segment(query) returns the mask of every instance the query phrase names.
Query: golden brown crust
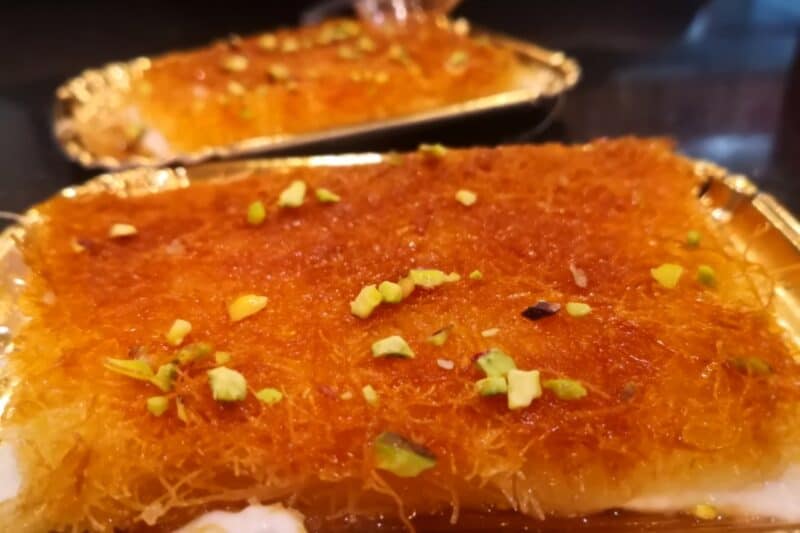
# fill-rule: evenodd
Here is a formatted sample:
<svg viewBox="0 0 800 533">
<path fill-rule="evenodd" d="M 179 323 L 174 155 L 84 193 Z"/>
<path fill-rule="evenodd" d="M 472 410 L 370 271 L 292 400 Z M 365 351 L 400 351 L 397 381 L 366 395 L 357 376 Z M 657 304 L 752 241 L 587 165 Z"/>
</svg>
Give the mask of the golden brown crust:
<svg viewBox="0 0 800 533">
<path fill-rule="evenodd" d="M 519 87 L 518 72 L 519 64 L 513 52 L 487 39 L 478 39 L 456 33 L 451 27 L 432 20 L 409 23 L 409 27 L 376 29 L 350 20 L 332 20 L 317 26 L 271 32 L 273 47 L 264 49 L 263 35 L 226 41 L 196 50 L 171 53 L 154 59 L 150 68 L 132 81 L 131 89 L 111 118 L 104 118 L 105 124 L 84 124 L 81 135 L 88 148 L 101 155 L 121 157 L 127 153 L 150 154 L 160 143 L 151 138 L 156 131 L 168 144 L 156 149 L 168 149 L 175 153 L 195 152 L 208 146 L 224 146 L 242 140 L 266 136 L 305 133 L 407 115 L 510 90 Z"/>
<path fill-rule="evenodd" d="M 22 380 L 3 423 L 30 446 L 21 454 L 27 477 L 23 511 L 39 508 L 37 519 L 46 526 L 131 527 L 145 517 L 167 527 L 203 509 L 255 498 L 281 499 L 320 519 L 342 513 L 410 512 L 514 507 L 530 515 L 583 513 L 619 504 L 644 491 L 692 486 L 725 486 L 768 475 L 788 459 L 788 440 L 796 438 L 797 368 L 773 318 L 750 286 L 749 265 L 728 253 L 693 195 L 695 179 L 691 166 L 662 141 L 624 139 L 574 147 L 551 145 L 451 151 L 442 159 L 419 154 L 405 156 L 400 164 L 261 172 L 237 181 L 196 183 L 187 189 L 128 199 L 105 195 L 51 200 L 38 208 L 47 220 L 26 239 L 25 258 L 34 273 L 25 305 L 33 319 L 19 339 L 10 367 Z M 207 341 L 232 354 L 231 366 L 244 374 L 253 390 L 271 386 L 284 390 L 285 401 L 267 408 L 250 395 L 244 403 L 223 406 L 211 399 L 202 362 L 183 370 L 175 388 L 189 412 L 189 424 L 178 421 L 173 407 L 159 419 L 144 410 L 144 399 L 159 392 L 151 386 L 103 370 L 102 360 L 143 348 L 155 364 L 174 357 L 163 335 L 179 316 L 193 323 L 190 341 Z M 472 384 L 482 376 L 472 363 L 472 355 L 493 345 L 513 355 L 519 367 L 582 380 L 590 392 L 584 400 L 562 401 L 547 392 L 527 409 L 510 412 L 501 398 L 477 398 Z M 418 289 L 401 304 L 382 306 L 366 321 L 350 315 L 349 303 L 364 284 L 397 279 L 414 266 L 460 272 L 463 280 L 429 291 Z M 371 440 L 382 431 L 395 431 L 431 449 L 440 458 L 436 468 L 408 481 L 372 469 Z M 333 190 L 343 198 L 339 204 L 320 204 L 311 195 L 300 209 L 278 209 L 273 202 L 293 178 Z M 539 300 L 589 302 L 593 313 L 577 320 L 564 312 L 533 322 L 520 313 Z M 265 311 L 233 325 L 226 315 L 226 303 L 242 293 L 266 294 L 271 299 Z M 373 359 L 370 343 L 391 334 L 401 334 L 418 354 L 415 359 Z M 654 283 L 649 269 L 665 262 L 680 263 L 686 270 L 676 290 L 667 290 Z M 773 367 L 769 376 L 745 376 L 729 363 L 730 358 L 757 356 Z M 246 205 L 258 198 L 269 206 L 266 222 L 257 228 L 245 222 Z M 717 271 L 717 289 L 706 288 L 694 280 L 698 265 L 709 264 Z M 137 226 L 137 236 L 111 241 L 107 228 L 120 221 Z M 454 326 L 444 347 L 433 347 L 424 339 L 448 323 Z M 369 408 L 359 395 L 365 383 L 377 389 L 381 405 Z M 453 199 L 461 187 L 477 192 L 478 203 L 467 208 Z M 691 250 L 683 244 L 690 228 L 703 232 L 701 247 Z M 577 286 L 569 265 L 585 271 L 587 287 Z M 453 371 L 438 367 L 437 357 L 455 361 Z M 77 237 L 87 250 L 76 254 L 70 243 Z M 483 281 L 466 279 L 474 268 L 483 271 Z M 56 296 L 53 306 L 41 302 L 45 291 Z M 487 328 L 500 328 L 496 337 L 480 336 Z"/>
</svg>

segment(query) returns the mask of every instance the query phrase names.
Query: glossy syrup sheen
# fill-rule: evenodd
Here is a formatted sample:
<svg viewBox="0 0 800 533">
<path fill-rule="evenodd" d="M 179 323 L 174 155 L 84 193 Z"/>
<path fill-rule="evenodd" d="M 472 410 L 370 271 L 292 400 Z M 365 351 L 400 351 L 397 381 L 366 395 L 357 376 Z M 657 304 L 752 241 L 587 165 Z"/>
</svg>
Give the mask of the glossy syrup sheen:
<svg viewBox="0 0 800 533">
<path fill-rule="evenodd" d="M 99 195 L 56 198 L 38 207 L 45 222 L 29 230 L 23 250 L 32 273 L 23 306 L 32 317 L 9 360 L 9 370 L 21 379 L 4 418 L 5 435 L 17 443 L 26 481 L 17 520 L 39 528 L 173 528 L 204 510 L 240 506 L 250 498 L 281 501 L 306 513 L 317 525 L 351 516 L 401 517 L 510 508 L 536 518 L 588 513 L 623 504 L 635 496 L 690 487 L 732 487 L 771 476 L 796 458 L 798 369 L 767 304 L 757 294 L 770 275 L 729 251 L 697 201 L 692 164 L 674 155 L 667 142 L 626 138 L 572 147 L 554 145 L 449 151 L 442 157 L 413 153 L 378 164 L 352 167 L 261 170 L 237 179 L 193 183 L 189 188 L 134 198 Z M 104 357 L 147 357 L 155 366 L 175 358 L 163 337 L 176 317 L 193 323 L 187 342 L 205 341 L 233 355 L 229 366 L 244 374 L 252 391 L 244 402 L 223 405 L 212 400 L 205 373 L 214 363 L 208 360 L 182 367 L 167 414 L 157 419 L 145 411 L 145 398 L 161 393 L 154 386 L 103 370 Z M 478 397 L 473 383 L 482 377 L 472 356 L 492 346 L 511 354 L 520 369 L 539 369 L 544 379 L 564 377 L 582 381 L 589 393 L 583 400 L 559 400 L 548 390 L 528 408 L 509 412 L 504 397 Z M 418 289 L 400 304 L 380 306 L 368 320 L 350 315 L 349 303 L 365 284 L 398 279 L 417 266 L 461 273 L 462 280 L 431 290 Z M 439 458 L 436 467 L 410 480 L 373 469 L 372 441 L 389 430 L 431 450 Z M 520 314 L 538 301 L 590 303 L 593 312 L 577 319 L 563 310 L 534 322 Z M 265 310 L 236 324 L 227 319 L 227 303 L 243 293 L 265 294 L 270 300 Z M 372 358 L 370 344 L 389 335 L 403 335 L 417 355 L 412 359 Z M 304 206 L 293 209 L 276 207 L 279 192 L 297 178 L 310 185 Z M 664 289 L 651 278 L 650 269 L 666 262 L 686 269 L 675 290 Z M 742 373 L 731 360 L 757 356 L 772 369 L 766 376 Z M 257 228 L 246 223 L 246 206 L 256 199 L 268 205 L 266 221 Z M 285 399 L 272 407 L 258 402 L 252 393 L 265 387 L 282 389 Z M 701 263 L 715 268 L 717 284 L 712 289 L 695 281 Z M 134 224 L 139 234 L 122 239 L 107 238 L 114 223 Z M 339 193 L 342 202 L 322 205 L 312 195 L 317 186 Z M 452 324 L 448 341 L 440 348 L 426 342 L 427 336 Z M 468 208 L 453 198 L 459 188 L 475 191 L 478 201 Z M 369 383 L 379 395 L 378 406 L 367 406 L 360 389 Z M 699 248 L 685 246 L 689 229 L 703 234 Z M 175 397 L 187 407 L 188 423 L 176 418 Z M 585 272 L 586 288 L 578 287 L 569 266 Z M 436 364 L 442 358 L 456 363 L 451 371 Z M 478 268 L 484 279 L 471 281 L 467 275 Z M 497 336 L 483 338 L 481 331 L 497 327 Z"/>
</svg>

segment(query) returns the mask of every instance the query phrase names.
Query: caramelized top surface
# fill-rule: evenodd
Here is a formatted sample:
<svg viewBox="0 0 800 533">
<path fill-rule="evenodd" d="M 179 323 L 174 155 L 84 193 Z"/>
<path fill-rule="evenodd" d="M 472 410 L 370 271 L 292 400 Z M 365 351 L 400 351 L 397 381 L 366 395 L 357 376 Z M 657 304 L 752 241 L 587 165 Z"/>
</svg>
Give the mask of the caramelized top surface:
<svg viewBox="0 0 800 533">
<path fill-rule="evenodd" d="M 168 54 L 154 59 L 150 68 L 132 82 L 130 94 L 105 124 L 85 124 L 85 143 L 99 154 L 116 156 L 129 152 L 159 155 L 155 144 L 176 153 L 194 151 L 210 146 L 221 146 L 253 137 L 312 132 L 401 116 L 503 92 L 519 86 L 519 64 L 513 52 L 485 38 L 477 39 L 454 31 L 452 27 L 432 20 L 412 22 L 406 27 L 372 28 L 351 20 L 335 20 L 318 25 L 218 43 L 202 49 Z M 153 142 L 149 129 L 163 136 L 168 146 Z"/>
<path fill-rule="evenodd" d="M 697 184 L 691 166 L 662 141 L 626 139 L 573 147 L 553 145 L 450 151 L 442 158 L 413 153 L 393 162 L 355 167 L 257 171 L 235 180 L 199 182 L 188 188 L 131 199 L 105 195 L 56 198 L 38 207 L 46 221 L 28 233 L 23 252 L 32 273 L 24 307 L 33 319 L 19 336 L 9 369 L 20 381 L 2 423 L 18 444 L 27 482 L 18 519 L 52 528 L 73 524 L 98 529 L 154 524 L 167 529 L 204 509 L 240 504 L 251 497 L 289 502 L 316 519 L 353 514 L 431 512 L 454 509 L 515 508 L 531 515 L 581 513 L 621 504 L 637 494 L 686 486 L 729 486 L 771 474 L 795 453 L 798 368 L 765 304 L 756 295 L 752 275 L 758 270 L 727 252 L 692 191 Z M 205 372 L 214 365 L 209 359 L 182 367 L 168 412 L 158 419 L 145 411 L 145 399 L 160 393 L 154 386 L 104 370 L 104 358 L 144 357 L 155 366 L 175 358 L 163 337 L 176 317 L 192 322 L 188 342 L 205 341 L 233 355 L 229 366 L 244 374 L 252 391 L 244 402 L 224 404 L 212 400 Z M 473 355 L 491 347 L 502 348 L 524 369 L 540 369 L 543 378 L 566 377 L 582 381 L 590 393 L 581 400 L 560 400 L 548 391 L 525 410 L 509 411 L 503 397 L 477 397 L 473 385 L 483 374 L 472 364 Z M 400 304 L 380 306 L 368 320 L 353 317 L 348 304 L 365 284 L 398 279 L 416 266 L 459 272 L 463 280 L 431 290 L 418 289 Z M 372 441 L 382 431 L 394 431 L 430 449 L 439 459 L 435 468 L 407 481 L 373 468 Z M 590 303 L 593 312 L 580 319 L 561 312 L 534 322 L 520 313 L 538 301 Z M 369 349 L 375 339 L 402 334 L 416 353 L 415 359 L 375 359 Z M 265 310 L 238 323 L 229 321 L 226 304 L 245 292 L 269 296 Z M 274 205 L 281 190 L 296 178 L 310 185 L 305 204 L 292 210 Z M 649 270 L 663 263 L 678 263 L 686 269 L 675 290 L 659 286 Z M 747 375 L 730 362 L 741 357 L 758 357 L 772 369 L 766 375 Z M 247 204 L 259 198 L 269 207 L 265 222 L 256 228 L 245 221 Z M 286 399 L 272 407 L 258 402 L 252 392 L 266 387 L 282 389 Z M 339 204 L 319 204 L 310 191 L 323 186 L 342 196 Z M 701 263 L 715 268 L 717 283 L 712 289 L 695 281 Z M 134 224 L 139 234 L 121 239 L 107 238 L 114 223 Z M 449 340 L 440 348 L 425 342 L 430 334 L 452 324 Z M 478 202 L 467 208 L 453 199 L 459 188 L 477 192 Z M 368 383 L 379 393 L 379 406 L 369 407 L 360 394 Z M 703 234 L 699 248 L 687 248 L 684 237 L 691 228 Z M 578 287 L 569 266 L 586 273 L 586 288 Z M 174 398 L 184 403 L 189 422 L 177 419 Z M 437 358 L 455 362 L 452 371 L 439 367 Z M 484 274 L 480 282 L 466 278 L 476 268 Z M 500 330 L 494 338 L 480 335 L 490 327 Z"/>
</svg>

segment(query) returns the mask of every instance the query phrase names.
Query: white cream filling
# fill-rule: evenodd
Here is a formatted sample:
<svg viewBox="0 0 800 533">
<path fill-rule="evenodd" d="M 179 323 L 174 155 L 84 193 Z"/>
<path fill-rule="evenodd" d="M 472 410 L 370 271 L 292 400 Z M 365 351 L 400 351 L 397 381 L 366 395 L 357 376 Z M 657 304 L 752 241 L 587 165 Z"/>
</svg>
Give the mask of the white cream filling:
<svg viewBox="0 0 800 533">
<path fill-rule="evenodd" d="M 701 491 L 693 490 L 637 497 L 626 504 L 622 508 L 642 512 L 663 513 L 685 511 L 699 504 L 710 504 L 725 516 L 749 516 L 778 519 L 789 522 L 800 521 L 800 464 L 789 468 L 777 479 L 758 483 L 736 490 Z M 239 512 L 214 511 L 205 514 L 180 529 L 177 533 L 301 533 L 305 532 L 302 515 L 278 504 L 269 506 L 251 505 Z M 21 479 L 14 450 L 9 443 L 0 443 L 0 501 L 12 499 L 18 494 L 21 486 Z"/>
<path fill-rule="evenodd" d="M 302 515 L 279 504 L 269 506 L 257 505 L 251 505 L 238 512 L 212 511 L 201 516 L 174 533 L 305 533 Z"/>
</svg>

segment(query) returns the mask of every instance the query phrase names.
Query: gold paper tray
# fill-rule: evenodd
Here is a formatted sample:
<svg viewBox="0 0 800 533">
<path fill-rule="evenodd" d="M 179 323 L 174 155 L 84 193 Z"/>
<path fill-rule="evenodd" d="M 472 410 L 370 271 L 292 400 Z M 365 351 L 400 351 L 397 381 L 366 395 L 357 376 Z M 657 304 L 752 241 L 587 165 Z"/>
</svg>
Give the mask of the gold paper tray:
<svg viewBox="0 0 800 533">
<path fill-rule="evenodd" d="M 527 42 L 485 31 L 474 30 L 475 37 L 488 36 L 496 43 L 514 51 L 521 65 L 527 72 L 525 85 L 502 93 L 450 105 L 432 110 L 394 118 L 377 120 L 309 133 L 250 138 L 229 145 L 205 147 L 197 151 L 162 158 L 133 154 L 123 159 L 93 153 L 83 143 L 76 125 L 82 122 L 91 122 L 93 117 L 100 116 L 117 106 L 129 89 L 131 80 L 149 68 L 151 59 L 143 57 L 126 62 L 112 63 L 100 68 L 87 70 L 57 88 L 54 112 L 54 134 L 62 149 L 69 158 L 85 167 L 115 170 L 139 166 L 162 166 L 168 164 L 191 164 L 214 158 L 229 158 L 248 154 L 273 152 L 359 136 L 405 130 L 441 122 L 533 104 L 562 95 L 576 84 L 580 77 L 580 68 L 576 61 L 561 52 L 549 50 Z"/>
<path fill-rule="evenodd" d="M 771 297 L 778 320 L 786 331 L 789 341 L 800 347 L 800 223 L 772 196 L 758 191 L 757 187 L 744 176 L 730 174 L 724 169 L 709 162 L 697 161 L 694 168 L 700 183 L 697 191 L 699 200 L 733 248 L 754 264 L 758 264 L 771 273 L 776 282 Z M 540 522 L 533 518 L 508 512 L 479 514 L 464 512 L 457 526 L 450 525 L 447 516 L 417 517 L 414 522 L 420 531 L 445 532 L 535 531 L 550 532 L 570 530 L 601 531 L 683 531 L 697 527 L 703 531 L 800 532 L 800 524 L 790 524 L 761 519 L 734 518 L 698 524 L 693 518 L 683 515 L 655 515 L 613 510 L 585 518 L 556 519 Z M 376 153 L 250 160 L 209 163 L 192 167 L 165 169 L 140 168 L 100 175 L 79 186 L 63 189 L 61 194 L 69 197 L 106 192 L 122 196 L 137 196 L 188 186 L 193 181 L 209 179 L 237 179 L 264 168 L 348 166 L 377 164 L 383 161 L 383 155 Z M 24 287 L 25 266 L 16 245 L 17 239 L 24 238 L 25 226 L 42 222 L 36 210 L 32 209 L 20 217 L 19 223 L 6 229 L 0 236 L 0 354 L 13 350 L 12 335 L 24 319 L 16 305 L 17 298 Z M 312 528 L 327 531 L 405 531 L 400 523 L 362 521 L 355 524 L 310 524 Z M 0 416 L 13 389 L 13 383 L 4 383 L 0 389 Z"/>
</svg>

